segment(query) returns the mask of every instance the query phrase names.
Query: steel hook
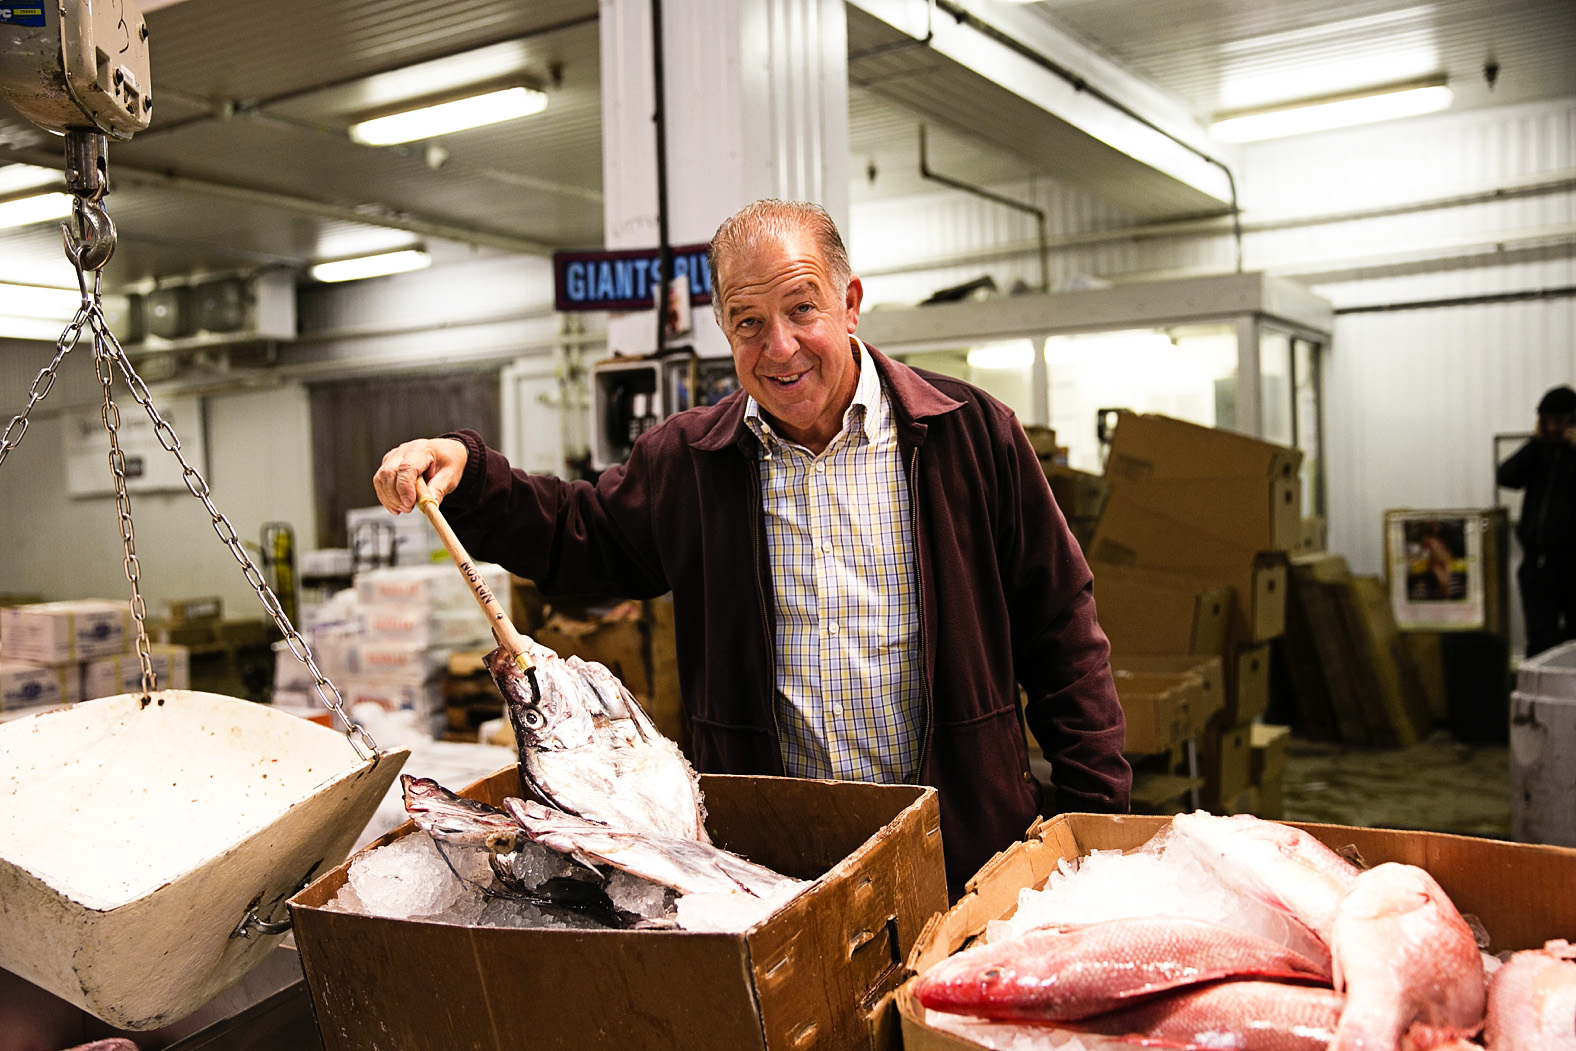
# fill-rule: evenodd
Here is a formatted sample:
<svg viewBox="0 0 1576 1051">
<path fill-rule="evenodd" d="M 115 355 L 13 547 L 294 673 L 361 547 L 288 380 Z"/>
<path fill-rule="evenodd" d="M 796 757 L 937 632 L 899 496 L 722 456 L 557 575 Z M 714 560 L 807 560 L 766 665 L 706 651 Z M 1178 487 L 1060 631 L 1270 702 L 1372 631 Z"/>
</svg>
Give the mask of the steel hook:
<svg viewBox="0 0 1576 1051">
<path fill-rule="evenodd" d="M 68 258 L 81 271 L 99 271 L 107 264 L 116 247 L 116 230 L 112 219 L 99 201 L 87 201 L 78 196 L 73 207 L 75 226 L 70 222 L 61 222 L 62 241 Z"/>
</svg>

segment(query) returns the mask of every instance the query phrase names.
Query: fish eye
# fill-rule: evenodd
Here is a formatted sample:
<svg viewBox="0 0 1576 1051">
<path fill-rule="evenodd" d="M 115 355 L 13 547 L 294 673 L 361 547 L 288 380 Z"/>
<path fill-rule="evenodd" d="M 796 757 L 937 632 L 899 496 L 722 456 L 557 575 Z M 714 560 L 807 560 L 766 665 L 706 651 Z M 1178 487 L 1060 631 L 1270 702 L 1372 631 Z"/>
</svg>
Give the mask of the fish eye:
<svg viewBox="0 0 1576 1051">
<path fill-rule="evenodd" d="M 523 715 L 522 719 L 526 726 L 533 729 L 539 727 L 543 722 L 543 718 L 541 714 L 534 709 L 527 709 Z"/>
</svg>

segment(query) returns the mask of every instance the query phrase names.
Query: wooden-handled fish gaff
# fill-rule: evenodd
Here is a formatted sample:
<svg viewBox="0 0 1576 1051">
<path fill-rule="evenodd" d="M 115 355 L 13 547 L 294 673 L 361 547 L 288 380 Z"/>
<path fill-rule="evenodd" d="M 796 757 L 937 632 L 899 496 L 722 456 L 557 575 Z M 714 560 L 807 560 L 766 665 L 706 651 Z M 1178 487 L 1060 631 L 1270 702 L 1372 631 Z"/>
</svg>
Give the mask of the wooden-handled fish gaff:
<svg viewBox="0 0 1576 1051">
<path fill-rule="evenodd" d="M 527 675 L 533 672 L 534 664 L 527 653 L 525 641 L 513 624 L 438 508 L 438 501 L 423 477 L 416 478 L 417 505 L 429 520 L 461 573 L 475 598 L 489 618 L 495 639 Z"/>
</svg>

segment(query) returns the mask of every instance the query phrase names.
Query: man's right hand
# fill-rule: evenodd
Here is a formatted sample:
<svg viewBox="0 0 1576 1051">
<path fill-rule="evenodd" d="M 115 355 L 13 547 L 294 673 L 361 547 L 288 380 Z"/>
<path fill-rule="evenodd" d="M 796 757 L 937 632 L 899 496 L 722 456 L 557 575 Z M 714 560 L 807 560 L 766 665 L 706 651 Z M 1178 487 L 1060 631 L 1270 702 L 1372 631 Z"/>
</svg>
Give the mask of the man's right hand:
<svg viewBox="0 0 1576 1051">
<path fill-rule="evenodd" d="M 455 438 L 415 439 L 400 445 L 386 454 L 373 478 L 374 487 L 380 503 L 393 514 L 409 512 L 416 506 L 416 478 L 425 477 L 438 502 L 458 486 L 468 459 L 467 447 Z"/>
</svg>

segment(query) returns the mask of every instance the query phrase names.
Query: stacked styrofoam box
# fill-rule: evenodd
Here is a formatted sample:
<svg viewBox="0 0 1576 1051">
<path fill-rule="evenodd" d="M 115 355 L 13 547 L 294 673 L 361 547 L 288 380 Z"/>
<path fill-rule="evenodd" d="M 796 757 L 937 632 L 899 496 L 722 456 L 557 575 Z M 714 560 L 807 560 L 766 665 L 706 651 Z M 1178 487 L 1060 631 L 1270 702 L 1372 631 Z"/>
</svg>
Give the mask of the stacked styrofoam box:
<svg viewBox="0 0 1576 1051">
<path fill-rule="evenodd" d="M 0 712 L 73 703 L 82 699 L 81 663 L 85 660 L 123 653 L 131 636 L 129 609 L 125 602 L 91 599 L 25 605 L 0 609 Z"/>
<path fill-rule="evenodd" d="M 1523 662 L 1518 672 L 1517 689 L 1511 693 L 1509 737 L 1513 836 L 1517 841 L 1576 846 L 1576 640 L 1555 647 Z"/>
<path fill-rule="evenodd" d="M 429 722 L 435 735 L 441 733 L 445 717 L 441 683 L 452 650 L 490 646 L 489 623 L 454 564 L 429 566 L 402 566 L 366 571 L 356 576 L 353 590 L 338 593 L 314 612 L 308 629 L 315 662 L 339 692 L 346 705 L 373 704 L 388 710 L 413 710 Z M 320 706 L 309 674 L 284 644 L 276 644 L 275 704 L 308 708 Z M 510 576 L 502 567 L 484 564 L 477 567 L 485 582 L 506 609 L 510 600 Z"/>
</svg>

